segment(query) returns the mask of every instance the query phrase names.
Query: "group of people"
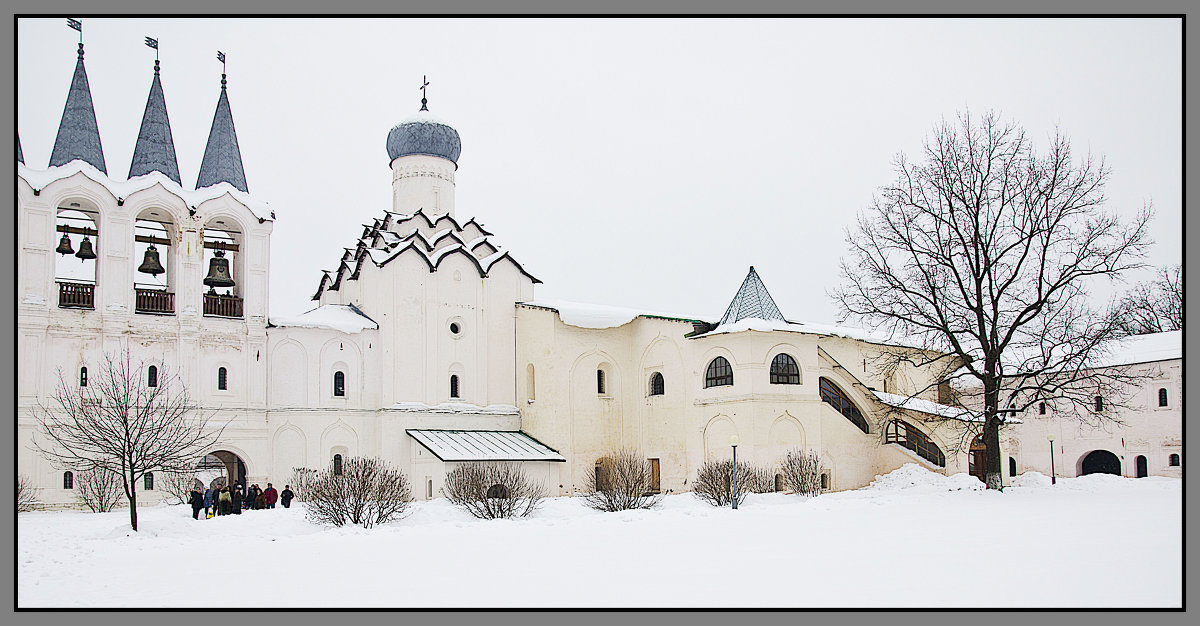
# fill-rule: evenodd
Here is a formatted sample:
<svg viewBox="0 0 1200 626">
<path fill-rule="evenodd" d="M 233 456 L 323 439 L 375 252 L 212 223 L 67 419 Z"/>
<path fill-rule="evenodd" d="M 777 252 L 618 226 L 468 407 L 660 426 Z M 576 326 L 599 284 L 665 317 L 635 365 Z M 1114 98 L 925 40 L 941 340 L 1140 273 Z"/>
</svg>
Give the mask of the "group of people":
<svg viewBox="0 0 1200 626">
<path fill-rule="evenodd" d="M 257 484 L 253 484 L 245 491 L 240 483 L 231 487 L 223 485 L 218 488 L 208 488 L 202 491 L 199 487 L 194 487 L 189 498 L 189 503 L 192 507 L 194 519 L 198 519 L 202 509 L 206 518 L 222 515 L 239 514 L 245 509 L 273 509 L 277 501 L 282 503 L 284 508 L 289 508 L 295 493 L 286 485 L 284 491 L 278 492 L 269 481 L 266 489 L 261 489 Z"/>
</svg>

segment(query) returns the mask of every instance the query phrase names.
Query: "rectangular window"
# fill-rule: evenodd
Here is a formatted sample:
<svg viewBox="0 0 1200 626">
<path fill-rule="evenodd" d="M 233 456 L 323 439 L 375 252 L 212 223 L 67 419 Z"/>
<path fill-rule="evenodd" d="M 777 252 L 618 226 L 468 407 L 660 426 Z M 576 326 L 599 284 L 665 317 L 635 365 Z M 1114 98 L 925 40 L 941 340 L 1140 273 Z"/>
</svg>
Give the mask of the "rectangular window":
<svg viewBox="0 0 1200 626">
<path fill-rule="evenodd" d="M 433 487 L 432 478 L 427 476 L 426 479 L 426 493 L 425 498 L 428 500 L 433 498 Z"/>
<path fill-rule="evenodd" d="M 654 493 L 659 493 L 661 490 L 660 473 L 660 459 L 656 458 L 648 459 L 650 471 L 650 491 Z"/>
</svg>

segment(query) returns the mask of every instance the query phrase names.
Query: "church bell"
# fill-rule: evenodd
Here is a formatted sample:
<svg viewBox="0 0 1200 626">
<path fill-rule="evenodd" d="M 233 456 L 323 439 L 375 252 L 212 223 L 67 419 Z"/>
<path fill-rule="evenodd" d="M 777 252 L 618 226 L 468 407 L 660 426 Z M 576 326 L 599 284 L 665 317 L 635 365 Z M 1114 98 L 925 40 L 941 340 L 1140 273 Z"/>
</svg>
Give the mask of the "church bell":
<svg viewBox="0 0 1200 626">
<path fill-rule="evenodd" d="M 159 254 L 152 242 L 147 249 L 145 254 L 143 263 L 138 267 L 138 271 L 144 273 L 156 276 L 166 271 L 160 263 Z"/>
<path fill-rule="evenodd" d="M 68 234 L 64 233 L 61 238 L 58 247 L 56 248 L 56 252 L 61 255 L 73 254 L 74 250 L 71 244 Z"/>
<path fill-rule="evenodd" d="M 210 268 L 208 276 L 203 280 L 203 284 L 215 288 L 233 287 L 235 283 L 230 274 L 229 269 L 229 263 L 228 259 L 224 258 L 224 251 L 218 249 L 214 252 L 214 256 L 210 261 Z"/>
<path fill-rule="evenodd" d="M 79 250 L 75 254 L 76 257 L 84 260 L 95 259 L 97 256 L 94 251 L 91 243 L 87 235 L 85 235 L 81 242 Z"/>
</svg>

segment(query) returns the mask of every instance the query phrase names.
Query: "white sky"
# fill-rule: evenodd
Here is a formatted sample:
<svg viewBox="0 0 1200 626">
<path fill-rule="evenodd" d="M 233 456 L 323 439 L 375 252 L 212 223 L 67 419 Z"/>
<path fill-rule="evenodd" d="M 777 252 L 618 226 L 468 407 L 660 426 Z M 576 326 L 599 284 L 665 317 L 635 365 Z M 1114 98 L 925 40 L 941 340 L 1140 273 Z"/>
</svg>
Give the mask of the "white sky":
<svg viewBox="0 0 1200 626">
<path fill-rule="evenodd" d="M 795 321 L 833 321 L 838 311 L 826 293 L 837 284 L 845 230 L 892 174 L 892 159 L 900 150 L 914 156 L 934 124 L 963 110 L 995 109 L 1024 125 L 1041 146 L 1057 123 L 1080 151 L 1104 154 L 1113 170 L 1108 205 L 1130 215 L 1148 201 L 1155 205 L 1153 265 L 1182 262 L 1182 56 L 1180 19 L 1066 19 L 87 19 L 83 20 L 86 63 L 109 175 L 125 179 L 152 77 L 153 55 L 142 37 L 159 38 L 164 88 L 183 184 L 194 186 L 219 92 L 218 48 L 227 54 L 230 98 L 250 194 L 271 204 L 277 215 L 271 250 L 271 313 L 284 316 L 309 309 L 322 269 L 332 269 L 366 223 L 392 207 L 385 139 L 390 128 L 419 108 L 421 75 L 429 75 L 429 109 L 459 130 L 463 147 L 457 176 L 456 217 L 476 217 L 542 284 L 536 296 L 717 318 L 725 309 L 749 267 L 754 264 L 785 316 Z M 46 167 L 74 67 L 78 34 L 58 19 L 17 20 L 17 126 L 27 166 Z"/>
</svg>

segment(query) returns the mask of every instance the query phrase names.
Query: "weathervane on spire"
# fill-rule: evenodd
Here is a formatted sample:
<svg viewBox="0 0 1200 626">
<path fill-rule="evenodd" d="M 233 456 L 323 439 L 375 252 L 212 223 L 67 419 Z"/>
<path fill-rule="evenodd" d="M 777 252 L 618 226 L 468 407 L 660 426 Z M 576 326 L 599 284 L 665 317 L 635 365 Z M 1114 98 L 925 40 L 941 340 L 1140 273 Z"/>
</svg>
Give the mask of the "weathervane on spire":
<svg viewBox="0 0 1200 626">
<path fill-rule="evenodd" d="M 155 50 L 156 51 L 155 66 L 155 70 L 157 73 L 159 66 L 159 47 L 157 39 L 146 36 L 145 39 L 145 45 Z"/>
<path fill-rule="evenodd" d="M 79 32 L 79 49 L 78 53 L 80 58 L 83 58 L 82 26 L 81 21 L 70 18 L 67 18 L 67 25 L 71 28 Z"/>
<path fill-rule="evenodd" d="M 226 61 L 225 54 L 221 51 L 217 50 L 217 58 L 222 64 L 222 81 L 221 79 L 222 88 L 225 88 L 226 84 Z"/>
<path fill-rule="evenodd" d="M 420 110 L 424 111 L 428 111 L 427 104 L 426 93 L 426 89 L 430 84 L 427 79 L 427 75 L 423 75 L 423 83 L 420 88 L 422 92 L 422 98 L 421 100 L 422 106 Z"/>
</svg>

